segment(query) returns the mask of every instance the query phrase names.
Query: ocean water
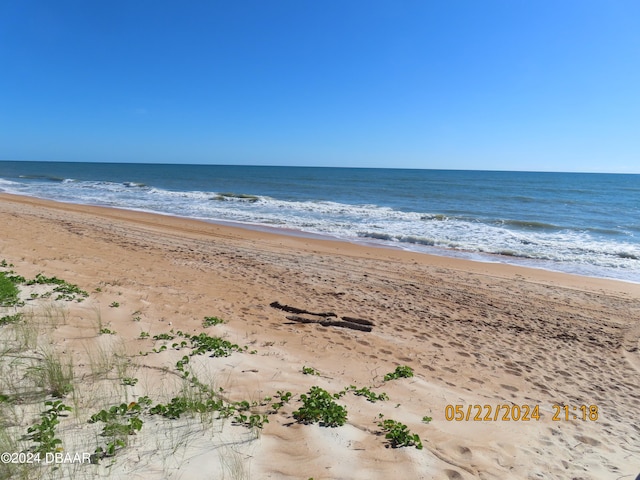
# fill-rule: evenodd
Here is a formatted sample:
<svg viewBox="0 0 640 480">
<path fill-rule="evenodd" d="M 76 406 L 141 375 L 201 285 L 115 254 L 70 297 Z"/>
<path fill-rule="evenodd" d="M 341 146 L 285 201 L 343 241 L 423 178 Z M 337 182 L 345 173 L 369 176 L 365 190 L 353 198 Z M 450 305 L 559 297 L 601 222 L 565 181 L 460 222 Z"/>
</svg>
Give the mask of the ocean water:
<svg viewBox="0 0 640 480">
<path fill-rule="evenodd" d="M 0 191 L 61 201 L 155 212 L 216 222 L 235 222 L 250 228 L 276 228 L 288 233 L 314 234 L 356 242 L 490 262 L 500 262 L 592 276 L 640 282 L 640 175 L 518 172 L 232 166 L 17 162 L 0 162 Z"/>
</svg>

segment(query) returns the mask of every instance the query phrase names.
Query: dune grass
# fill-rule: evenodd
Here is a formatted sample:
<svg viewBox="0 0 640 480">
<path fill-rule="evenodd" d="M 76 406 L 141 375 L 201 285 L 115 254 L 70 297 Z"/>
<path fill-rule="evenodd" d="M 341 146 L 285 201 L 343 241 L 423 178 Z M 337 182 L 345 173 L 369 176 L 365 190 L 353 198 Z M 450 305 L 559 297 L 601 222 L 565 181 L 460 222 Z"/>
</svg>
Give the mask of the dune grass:
<svg viewBox="0 0 640 480">
<path fill-rule="evenodd" d="M 43 352 L 40 361 L 27 368 L 27 374 L 38 388 L 45 394 L 58 398 L 63 398 L 73 390 L 74 383 L 73 366 L 70 358 L 67 358 L 50 348 Z"/>
</svg>

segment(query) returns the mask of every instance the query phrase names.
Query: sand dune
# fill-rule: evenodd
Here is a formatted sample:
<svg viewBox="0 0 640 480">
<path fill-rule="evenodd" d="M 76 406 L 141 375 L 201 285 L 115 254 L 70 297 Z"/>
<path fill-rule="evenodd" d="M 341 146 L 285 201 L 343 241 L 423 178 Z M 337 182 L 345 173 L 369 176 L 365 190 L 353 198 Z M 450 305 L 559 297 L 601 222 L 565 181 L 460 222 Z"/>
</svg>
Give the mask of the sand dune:
<svg viewBox="0 0 640 480">
<path fill-rule="evenodd" d="M 280 390 L 300 394 L 317 385 L 335 394 L 351 384 L 386 393 L 390 400 L 371 403 L 349 392 L 338 401 L 348 409 L 347 425 L 335 428 L 299 424 L 291 414 L 300 404 L 297 397 L 269 420 L 259 434 L 229 423 L 181 418 L 168 431 L 165 422 L 150 418 L 130 446 L 114 457 L 113 465 L 86 466 L 81 475 L 137 478 L 410 479 L 537 478 L 634 479 L 640 470 L 640 285 L 573 276 L 498 264 L 479 263 L 300 237 L 290 237 L 151 214 L 55 203 L 6 195 L 0 195 L 0 257 L 12 262 L 22 275 L 33 276 L 40 272 L 64 278 L 93 293 L 85 303 L 70 306 L 66 321 L 51 333 L 55 348 L 75 357 L 78 375 L 88 368 L 90 354 L 101 345 L 105 352 L 119 351 L 140 381 L 126 395 L 170 396 L 181 380 L 166 368 L 182 356 L 176 351 L 139 356 L 155 344 L 139 338 L 141 330 L 152 335 L 177 329 L 194 334 L 202 330 L 202 317 L 214 314 L 227 322 L 210 329 L 249 350 L 222 358 L 199 357 L 192 367 L 235 400 L 264 398 Z M 313 312 L 325 312 L 372 321 L 371 332 L 290 321 L 288 313 L 270 306 L 274 301 Z M 402 422 L 421 437 L 424 448 L 389 448 L 377 424 L 381 415 Z M 118 402 L 124 390 L 113 389 L 106 396 L 104 387 L 82 392 L 89 406 Z M 400 365 L 410 366 L 416 375 L 387 382 L 382 377 Z M 540 420 L 506 420 L 526 407 L 538 407 Z M 95 316 L 118 335 L 96 335 Z M 80 417 L 74 425 L 80 439 L 87 428 Z M 321 375 L 302 375 L 302 366 L 314 367 Z M 464 420 L 447 420 L 458 405 Z M 574 419 L 585 405 L 588 420 Z M 510 415 L 493 417 L 498 405 Z"/>
</svg>

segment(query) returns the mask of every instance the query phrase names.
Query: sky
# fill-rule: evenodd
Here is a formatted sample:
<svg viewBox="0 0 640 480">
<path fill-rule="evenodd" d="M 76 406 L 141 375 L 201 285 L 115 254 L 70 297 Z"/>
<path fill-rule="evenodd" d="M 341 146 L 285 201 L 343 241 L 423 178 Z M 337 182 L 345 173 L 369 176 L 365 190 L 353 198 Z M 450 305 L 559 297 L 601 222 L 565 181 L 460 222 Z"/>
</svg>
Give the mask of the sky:
<svg viewBox="0 0 640 480">
<path fill-rule="evenodd" d="M 640 3 L 636 0 L 421 0 L 347 0 L 121 1 L 20 0 L 0 3 L 0 160 L 16 160 L 423 168 L 640 173 Z"/>
</svg>

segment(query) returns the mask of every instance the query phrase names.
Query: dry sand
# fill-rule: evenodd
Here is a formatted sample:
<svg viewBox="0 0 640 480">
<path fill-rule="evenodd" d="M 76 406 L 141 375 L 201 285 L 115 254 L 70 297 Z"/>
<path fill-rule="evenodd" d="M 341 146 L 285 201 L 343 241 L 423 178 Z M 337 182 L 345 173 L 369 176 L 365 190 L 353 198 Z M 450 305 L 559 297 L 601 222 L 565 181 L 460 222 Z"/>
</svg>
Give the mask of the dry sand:
<svg viewBox="0 0 640 480">
<path fill-rule="evenodd" d="M 106 465 L 81 466 L 75 477 L 145 478 L 405 479 L 634 479 L 640 468 L 640 285 L 500 265 L 472 262 L 322 240 L 271 234 L 158 215 L 50 202 L 0 194 L 0 257 L 15 264 L 15 270 L 28 278 L 41 272 L 63 278 L 92 293 L 86 303 L 69 305 L 63 324 L 50 333 L 55 348 L 73 356 L 78 378 L 95 348 L 114 348 L 129 359 L 131 373 L 141 380 L 135 387 L 109 388 L 108 394 L 77 387 L 77 403 L 95 411 L 96 406 L 139 395 L 168 396 L 178 380 L 163 365 L 173 366 L 182 354 L 170 351 L 140 357 L 159 343 L 138 338 L 141 331 L 159 334 L 172 328 L 194 333 L 201 331 L 203 316 L 219 316 L 228 323 L 207 329 L 258 352 L 219 358 L 198 357 L 197 369 L 236 400 L 256 400 L 284 389 L 297 395 L 257 436 L 243 427 L 192 418 L 173 424 L 151 417 L 133 442 Z M 387 393 L 391 400 L 373 403 L 349 393 L 337 402 L 347 406 L 349 416 L 346 426 L 334 428 L 297 424 L 290 413 L 300 406 L 297 396 L 316 384 L 334 393 L 351 384 Z M 466 416 L 468 405 L 526 405 L 539 408 L 540 421 L 473 421 L 474 408 L 468 421 L 447 421 L 447 405 L 461 405 Z M 371 332 L 289 322 L 286 312 L 269 307 L 275 301 L 311 311 L 368 319 L 375 324 Z M 388 448 L 377 424 L 379 414 L 403 422 L 423 439 L 424 449 Z M 597 405 L 598 420 L 574 420 L 572 406 Z M 402 364 L 414 368 L 415 377 L 383 382 L 383 376 Z M 552 421 L 555 405 L 570 406 L 570 420 Z M 118 335 L 96 335 L 96 320 L 115 331 Z M 95 443 L 66 447 L 66 451 L 94 451 Z M 74 427 L 81 439 L 86 417 L 79 416 Z M 303 365 L 318 369 L 320 376 L 302 375 Z M 421 421 L 424 415 L 434 419 L 428 424 Z"/>
</svg>

